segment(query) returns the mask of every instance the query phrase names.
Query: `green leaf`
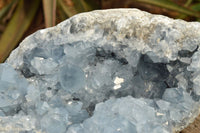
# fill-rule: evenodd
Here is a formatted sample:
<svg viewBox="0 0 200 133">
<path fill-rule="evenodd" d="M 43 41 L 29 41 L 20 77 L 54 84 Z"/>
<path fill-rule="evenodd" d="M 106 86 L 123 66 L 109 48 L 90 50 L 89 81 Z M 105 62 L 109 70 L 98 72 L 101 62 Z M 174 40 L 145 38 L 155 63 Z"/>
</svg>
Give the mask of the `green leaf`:
<svg viewBox="0 0 200 133">
<path fill-rule="evenodd" d="M 83 4 L 83 0 L 72 0 L 72 1 L 74 4 L 75 9 L 80 13 L 80 12 L 84 12 L 85 10 Z"/>
<path fill-rule="evenodd" d="M 185 7 L 183 7 L 172 2 L 173 1 L 165 0 L 134 0 L 136 1 L 150 4 L 161 7 L 172 10 L 176 11 L 183 14 L 195 17 L 200 18 L 200 14 L 197 12 L 189 9 Z"/>
<path fill-rule="evenodd" d="M 17 8 L 13 16 L 7 26 L 0 40 L 0 62 L 3 62 L 9 55 L 11 51 L 15 48 L 25 32 L 27 30 L 31 23 L 34 17 L 39 6 L 40 0 L 20 0 L 17 6 Z"/>
<path fill-rule="evenodd" d="M 50 27 L 55 26 L 56 20 L 56 0 L 43 0 L 43 6 L 45 19 L 45 23 L 46 27 Z"/>
<path fill-rule="evenodd" d="M 85 9 L 89 11 L 90 10 L 100 9 L 100 7 L 99 3 L 95 2 L 97 1 L 91 0 L 82 0 L 84 1 L 83 6 L 84 4 Z"/>
<path fill-rule="evenodd" d="M 20 0 L 14 0 L 11 2 L 3 8 L 0 10 L 0 19 L 2 19 L 5 15 L 15 3 L 19 1 Z"/>
<path fill-rule="evenodd" d="M 94 0 L 72 0 L 74 4 L 77 11 L 80 12 L 84 12 L 93 10 L 99 8 L 99 7 L 95 2 Z"/>
<path fill-rule="evenodd" d="M 193 0 L 187 0 L 185 4 L 184 3 L 184 7 L 187 7 L 191 4 Z M 184 19 L 188 16 L 184 14 L 180 14 L 180 16 L 176 18 L 180 19 Z M 194 11 L 195 11 L 195 10 L 194 9 Z"/>
<path fill-rule="evenodd" d="M 193 0 L 187 0 L 185 4 L 183 5 L 186 7 L 187 7 L 191 4 Z"/>
<path fill-rule="evenodd" d="M 57 20 L 55 21 L 61 22 L 67 19 L 68 17 L 63 10 L 63 8 L 62 10 L 60 3 L 59 5 L 57 0 Z"/>
<path fill-rule="evenodd" d="M 81 2 L 83 6 L 85 11 L 92 11 L 90 10 L 100 9 L 100 5 L 99 5 L 93 0 L 81 0 Z"/>
<path fill-rule="evenodd" d="M 199 3 L 192 5 L 191 8 L 196 11 L 200 11 L 200 3 Z"/>
<path fill-rule="evenodd" d="M 64 3 L 63 0 L 58 0 L 58 4 L 60 5 L 67 16 L 70 17 L 78 13 L 78 12 L 74 6 L 69 6 Z"/>
</svg>

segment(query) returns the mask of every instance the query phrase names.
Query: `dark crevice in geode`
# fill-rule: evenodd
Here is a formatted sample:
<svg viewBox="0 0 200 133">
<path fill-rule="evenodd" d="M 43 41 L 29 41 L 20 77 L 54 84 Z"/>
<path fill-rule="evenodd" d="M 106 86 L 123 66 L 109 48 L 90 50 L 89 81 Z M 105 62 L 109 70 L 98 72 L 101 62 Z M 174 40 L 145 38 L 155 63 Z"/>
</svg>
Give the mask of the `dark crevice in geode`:
<svg viewBox="0 0 200 133">
<path fill-rule="evenodd" d="M 106 51 L 102 48 L 98 47 L 96 50 L 96 54 L 95 55 L 98 61 L 102 62 L 103 60 L 110 59 L 117 60 L 123 65 L 129 64 L 128 63 L 128 62 L 125 58 L 117 56 L 115 52 L 111 51 L 110 50 Z"/>
<path fill-rule="evenodd" d="M 142 55 L 140 61 L 138 68 L 138 70 L 140 74 L 142 77 L 142 79 L 150 81 L 155 82 L 165 81 L 168 77 L 170 73 L 169 72 L 167 69 L 166 64 L 162 63 L 155 63 L 146 55 Z"/>
<path fill-rule="evenodd" d="M 195 101 L 199 101 L 200 100 L 200 96 L 195 93 L 193 89 L 193 82 L 191 81 L 193 73 L 192 71 L 188 71 L 187 68 L 189 65 L 189 64 L 182 63 L 182 65 L 186 65 L 185 66 L 183 70 L 184 74 L 184 78 L 187 80 L 188 86 L 186 91 L 191 95 L 193 100 Z M 194 51 L 182 50 L 178 52 L 178 56 L 181 57 L 192 58 L 193 54 L 198 51 L 199 46 L 197 46 L 197 47 Z"/>
<path fill-rule="evenodd" d="M 189 58 L 193 56 L 194 53 L 198 50 L 199 46 L 198 45 L 194 51 L 182 50 L 178 52 L 178 56 L 181 57 L 189 57 Z"/>
<path fill-rule="evenodd" d="M 21 71 L 22 75 L 26 78 L 30 78 L 36 75 L 34 74 L 36 73 L 32 73 L 29 68 L 30 66 L 31 65 L 27 64 L 24 63 L 21 69 Z"/>
<path fill-rule="evenodd" d="M 167 68 L 166 64 L 162 63 L 155 63 L 146 55 L 142 55 L 140 59 L 139 63 L 137 67 L 138 71 L 138 75 L 136 75 L 141 77 L 141 78 L 144 82 L 144 84 L 149 84 L 149 86 L 154 85 L 153 86 L 153 87 L 148 89 L 146 87 L 142 95 L 140 96 L 152 99 L 157 98 L 162 98 L 162 96 L 165 90 L 168 86 L 172 86 L 175 87 L 175 86 L 170 84 L 167 80 L 171 78 L 173 81 L 174 79 L 174 77 L 169 77 L 170 75 L 170 73 Z M 147 87 L 149 87 L 148 86 L 144 86 Z M 137 89 L 139 89 L 138 87 Z"/>
<path fill-rule="evenodd" d="M 91 103 L 86 109 L 90 117 L 91 116 L 92 116 L 95 109 L 96 104 L 95 103 Z"/>
</svg>

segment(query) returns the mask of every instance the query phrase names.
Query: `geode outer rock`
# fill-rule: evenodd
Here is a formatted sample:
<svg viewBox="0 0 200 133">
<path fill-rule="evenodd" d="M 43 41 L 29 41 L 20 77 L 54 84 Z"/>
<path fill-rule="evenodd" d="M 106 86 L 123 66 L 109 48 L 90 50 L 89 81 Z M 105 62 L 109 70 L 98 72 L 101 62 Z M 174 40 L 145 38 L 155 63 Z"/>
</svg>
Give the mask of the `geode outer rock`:
<svg viewBox="0 0 200 133">
<path fill-rule="evenodd" d="M 180 130 L 189 124 L 199 114 L 200 96 L 200 53 L 199 49 L 200 39 L 200 24 L 196 22 L 186 22 L 182 20 L 175 20 L 159 15 L 154 15 L 135 9 L 113 9 L 83 13 L 70 18 L 54 27 L 38 31 L 25 39 L 16 50 L 15 49 L 5 63 L 1 65 L 0 76 L 0 114 L 1 118 L 0 125 L 0 130 L 9 131 L 58 133 L 163 133 L 168 133 Z"/>
</svg>

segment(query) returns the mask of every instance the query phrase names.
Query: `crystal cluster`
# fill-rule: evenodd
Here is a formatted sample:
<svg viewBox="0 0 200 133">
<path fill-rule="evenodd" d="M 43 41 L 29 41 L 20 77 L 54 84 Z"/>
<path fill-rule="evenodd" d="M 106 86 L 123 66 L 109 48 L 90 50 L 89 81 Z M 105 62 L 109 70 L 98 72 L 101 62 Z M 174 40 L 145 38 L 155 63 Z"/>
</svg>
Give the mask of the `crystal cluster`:
<svg viewBox="0 0 200 133">
<path fill-rule="evenodd" d="M 173 20 L 164 16 L 154 15 L 134 9 L 116 9 L 110 10 L 94 11 L 77 15 L 61 23 L 54 27 L 38 31 L 25 39 L 16 50 L 13 51 L 5 63 L 0 65 L 0 132 L 16 132 L 77 133 L 167 133 L 180 130 L 190 123 L 199 113 L 200 97 L 200 54 L 199 50 L 200 38 L 199 23 L 190 23 L 179 20 Z"/>
</svg>

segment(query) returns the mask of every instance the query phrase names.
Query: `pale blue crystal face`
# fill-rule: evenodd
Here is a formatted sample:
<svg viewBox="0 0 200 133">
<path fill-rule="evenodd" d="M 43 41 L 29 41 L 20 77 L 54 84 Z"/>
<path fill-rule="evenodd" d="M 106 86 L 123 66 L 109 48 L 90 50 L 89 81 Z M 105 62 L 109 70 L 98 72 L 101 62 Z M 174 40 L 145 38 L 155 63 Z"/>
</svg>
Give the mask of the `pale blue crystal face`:
<svg viewBox="0 0 200 133">
<path fill-rule="evenodd" d="M 66 131 L 66 123 L 68 123 L 68 113 L 66 109 L 62 108 L 55 108 L 51 110 L 48 113 L 43 116 L 40 122 L 41 122 L 41 126 L 43 130 L 49 133 L 64 132 Z"/>
<path fill-rule="evenodd" d="M 66 64 L 66 65 L 61 68 L 60 67 L 59 80 L 61 85 L 63 89 L 68 91 L 72 93 L 74 93 L 81 89 L 84 89 L 85 85 L 85 75 L 82 69 L 74 65 L 68 64 Z"/>
<path fill-rule="evenodd" d="M 0 101 L 0 111 L 2 111 L 2 115 L 5 114 L 9 115 L 10 114 L 15 114 L 15 112 L 19 109 L 21 104 L 23 103 L 25 99 L 26 89 L 28 87 L 28 83 L 26 79 L 22 76 L 17 73 L 9 64 L 0 64 Z"/>
<path fill-rule="evenodd" d="M 200 78 L 199 74 L 200 68 L 200 56 L 199 52 L 200 36 L 199 30 L 200 26 L 198 23 L 188 23 L 178 20 L 174 20 L 161 16 L 156 16 L 137 10 L 122 9 L 118 10 L 98 11 L 75 16 L 52 28 L 38 31 L 23 41 L 7 60 L 7 64 L 0 64 L 0 116 L 2 121 L 0 121 L 0 129 L 4 128 L 7 130 L 6 126 L 18 128 L 23 132 L 74 133 L 169 133 L 175 130 L 179 130 L 188 124 L 198 113 L 200 93 Z"/>
</svg>

